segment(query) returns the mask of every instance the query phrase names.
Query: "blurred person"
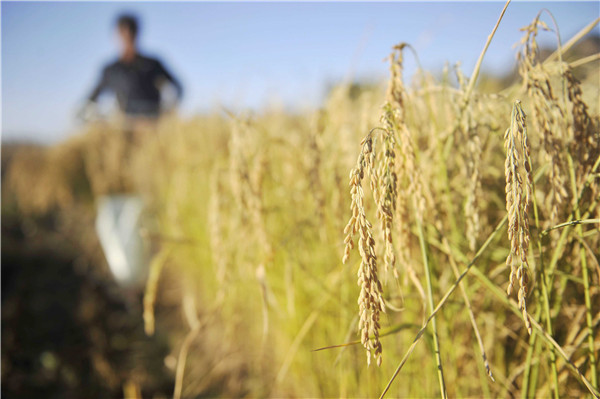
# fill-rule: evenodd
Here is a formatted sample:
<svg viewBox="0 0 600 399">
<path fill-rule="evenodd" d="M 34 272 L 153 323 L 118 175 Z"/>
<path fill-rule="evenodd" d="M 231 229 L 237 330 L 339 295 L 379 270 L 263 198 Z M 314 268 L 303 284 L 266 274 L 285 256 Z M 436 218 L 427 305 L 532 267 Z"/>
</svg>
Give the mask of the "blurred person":
<svg viewBox="0 0 600 399">
<path fill-rule="evenodd" d="M 129 122 L 142 120 L 149 121 L 156 120 L 162 112 L 175 108 L 177 102 L 181 100 L 183 91 L 180 82 L 164 66 L 159 60 L 141 54 L 138 48 L 139 23 L 135 16 L 128 14 L 122 14 L 117 18 L 116 29 L 120 47 L 120 53 L 118 59 L 104 67 L 99 81 L 87 99 L 87 103 L 78 115 L 84 119 L 89 119 L 97 113 L 97 101 L 100 95 L 105 92 L 112 92 L 116 97 L 119 109 Z M 175 90 L 176 100 L 174 104 L 165 104 L 161 97 L 161 90 L 166 84 L 171 84 Z"/>
<path fill-rule="evenodd" d="M 130 158 L 133 145 L 144 139 L 145 135 L 155 127 L 155 123 L 163 112 L 172 109 L 182 97 L 182 88 L 179 82 L 163 65 L 159 60 L 140 54 L 137 44 L 139 25 L 136 16 L 124 13 L 117 18 L 116 29 L 120 45 L 120 54 L 117 60 L 104 67 L 99 81 L 89 96 L 86 104 L 78 116 L 85 120 L 93 120 L 98 116 L 97 101 L 102 93 L 109 92 L 115 95 L 119 109 L 124 118 L 121 133 L 128 148 L 121 157 Z M 114 192 L 109 192 L 96 198 L 97 212 L 95 227 L 101 245 L 111 272 L 116 281 L 123 287 L 123 291 L 132 306 L 138 304 L 148 272 L 148 249 L 140 234 L 140 222 L 144 207 L 143 199 L 136 193 L 122 188 Z M 160 93 L 167 83 L 175 89 L 176 102 L 167 107 Z"/>
</svg>

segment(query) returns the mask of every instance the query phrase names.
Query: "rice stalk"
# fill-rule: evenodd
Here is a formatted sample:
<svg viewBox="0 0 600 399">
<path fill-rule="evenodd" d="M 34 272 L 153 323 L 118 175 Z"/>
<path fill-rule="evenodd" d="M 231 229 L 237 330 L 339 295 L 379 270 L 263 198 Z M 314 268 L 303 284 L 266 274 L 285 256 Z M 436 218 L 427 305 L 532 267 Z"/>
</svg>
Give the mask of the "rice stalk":
<svg viewBox="0 0 600 399">
<path fill-rule="evenodd" d="M 539 51 L 536 39 L 539 29 L 549 30 L 546 24 L 539 20 L 539 13 L 535 20 L 522 30 L 526 32 L 522 40 L 522 51 L 518 54 L 519 66 L 519 72 L 524 82 L 528 94 L 531 99 L 533 111 L 532 113 L 534 126 L 541 136 L 543 152 L 545 159 L 551 166 L 549 170 L 550 189 L 547 196 L 549 212 L 549 225 L 555 224 L 559 218 L 559 209 L 568 196 L 565 186 L 564 174 L 565 162 L 563 152 L 567 142 L 562 132 L 567 128 L 562 124 L 564 115 L 552 89 L 550 73 L 545 65 L 538 61 Z"/>
<path fill-rule="evenodd" d="M 165 263 L 171 254 L 173 247 L 171 246 L 165 246 L 160 251 L 151 261 L 149 269 L 149 275 L 144 292 L 143 303 L 143 316 L 145 333 L 149 336 L 153 336 L 155 329 L 155 320 L 154 309 L 157 293 L 160 274 Z"/>
<path fill-rule="evenodd" d="M 358 272 L 358 283 L 361 289 L 358 301 L 359 305 L 359 327 L 361 342 L 367 351 L 367 363 L 370 364 L 372 354 L 378 364 L 381 365 L 382 346 L 379 340 L 379 325 L 380 312 L 385 312 L 385 304 L 382 297 L 383 291 L 378 275 L 377 266 L 377 259 L 375 251 L 375 241 L 372 234 L 372 225 L 367 219 L 364 204 L 364 193 L 361 182 L 366 175 L 370 176 L 371 186 L 375 196 L 377 180 L 373 177 L 375 173 L 374 169 L 375 155 L 373 148 L 373 139 L 370 132 L 361 143 L 362 148 L 355 167 L 350 173 L 350 191 L 352 199 L 351 205 L 352 215 L 344 231 L 346 235 L 344 256 L 342 260 L 343 264 L 348 260 L 351 250 L 354 246 L 353 237 L 359 232 L 358 249 L 361 256 L 361 262 Z"/>
<path fill-rule="evenodd" d="M 508 215 L 508 236 L 510 243 L 510 252 L 506 260 L 506 265 L 511 268 L 507 294 L 510 295 L 517 279 L 519 282 L 518 301 L 527 330 L 531 335 L 531 325 L 527 316 L 526 301 L 529 265 L 527 260 L 530 237 L 529 229 L 528 212 L 532 194 L 531 166 L 529 162 L 529 147 L 524 113 L 519 100 L 514 103 L 511 119 L 511 125 L 506 131 L 505 138 L 506 159 L 505 164 L 506 190 L 506 207 Z"/>
<path fill-rule="evenodd" d="M 571 117 L 569 121 L 569 132 L 572 138 L 571 153 L 578 161 L 578 166 L 576 170 L 577 183 L 577 187 L 581 187 L 584 183 L 594 163 L 600 154 L 600 129 L 597 122 L 590 117 L 586 103 L 582 99 L 581 83 L 573 75 L 571 70 L 568 66 L 563 73 L 567 83 L 568 98 L 571 109 Z M 598 179 L 592 179 L 591 190 L 592 197 L 598 196 L 599 191 Z"/>
<path fill-rule="evenodd" d="M 397 177 L 395 169 L 395 141 L 393 136 L 388 134 L 383 137 L 383 155 L 380 159 L 378 167 L 378 176 L 379 180 L 378 185 L 382 188 L 379 193 L 377 212 L 377 216 L 380 221 L 383 234 L 385 248 L 384 253 L 384 261 L 386 272 L 392 270 L 395 278 L 398 279 L 398 273 L 396 267 L 396 258 L 392 234 L 394 220 L 393 215 L 396 210 L 397 190 Z"/>
<path fill-rule="evenodd" d="M 580 261 L 584 286 L 584 298 L 586 313 L 586 323 L 588 331 L 588 355 L 591 375 L 592 385 L 594 386 L 598 386 L 597 362 L 595 349 L 593 319 L 593 311 L 590 290 L 590 279 L 586 254 L 584 246 L 580 246 L 579 251 L 579 257 Z M 569 155 L 568 159 L 571 182 L 571 186 L 574 196 L 578 193 L 575 173 L 575 167 L 571 157 Z M 581 224 L 577 224 L 575 227 L 577 234 L 581 240 L 583 238 L 583 230 Z M 578 206 L 575 209 L 575 217 L 579 220 L 581 220 L 581 213 Z M 597 168 L 598 161 L 593 165 Z"/>
<path fill-rule="evenodd" d="M 223 207 L 224 195 L 225 197 L 221 170 L 215 168 L 212 173 L 210 185 L 210 193 L 208 217 L 208 221 L 210 232 L 210 240 L 212 260 L 215 266 L 216 280 L 219 286 L 217 297 L 217 302 L 221 302 L 225 296 L 227 273 L 227 265 L 228 261 L 226 257 L 227 252 L 223 242 L 224 236 Z"/>
<path fill-rule="evenodd" d="M 412 265 L 410 249 L 412 240 L 410 210 L 412 204 L 414 211 L 415 219 L 423 221 L 425 209 L 425 204 L 421 180 L 421 174 L 417 164 L 415 149 L 412 135 L 406 121 L 405 99 L 408 95 L 403 82 L 403 49 L 410 46 L 404 42 L 395 46 L 388 58 L 390 62 L 390 76 L 386 94 L 386 99 L 380 119 L 387 134 L 385 139 L 392 147 L 397 141 L 399 145 L 398 151 L 401 155 L 396 170 L 391 172 L 390 179 L 393 183 L 393 191 L 395 211 L 394 216 L 398 241 L 399 255 L 399 262 L 405 270 L 408 277 L 420 293 L 424 294 L 423 288 Z M 393 274 L 397 276 L 395 269 Z"/>
<path fill-rule="evenodd" d="M 466 198 L 464 209 L 464 213 L 466 221 L 466 237 L 468 242 L 469 248 L 472 252 L 476 249 L 477 239 L 480 233 L 480 219 L 479 214 L 478 199 L 483 197 L 481 187 L 481 175 L 480 170 L 481 166 L 482 146 L 478 131 L 478 126 L 474 116 L 474 106 L 466 107 L 461 113 L 459 108 L 460 102 L 456 110 L 460 117 L 459 126 L 460 137 L 459 140 L 467 144 L 463 148 L 463 156 L 465 160 L 464 176 L 467 181 Z M 459 86 L 466 92 L 467 81 L 457 64 L 456 70 Z"/>
<path fill-rule="evenodd" d="M 503 219 L 497 224 L 493 232 L 492 232 L 481 246 L 472 259 L 466 266 L 464 270 L 440 300 L 423 324 L 421 328 L 417 333 L 411 345 L 400 362 L 379 398 L 382 399 L 389 390 L 393 382 L 414 350 L 427 328 L 430 322 L 446 303 L 452 294 L 477 261 L 507 222 L 508 217 L 506 214 Z"/>
<path fill-rule="evenodd" d="M 433 293 L 430 261 L 427 252 L 426 244 L 422 225 L 420 220 L 417 218 L 417 226 L 420 245 L 424 264 L 427 288 L 427 298 L 429 307 L 429 311 L 433 314 L 434 305 L 433 298 Z M 441 357 L 441 352 L 437 326 L 437 322 L 435 316 L 431 320 L 433 340 L 436 362 L 438 378 L 440 386 L 440 392 L 442 399 L 447 398 L 447 393 Z"/>
</svg>

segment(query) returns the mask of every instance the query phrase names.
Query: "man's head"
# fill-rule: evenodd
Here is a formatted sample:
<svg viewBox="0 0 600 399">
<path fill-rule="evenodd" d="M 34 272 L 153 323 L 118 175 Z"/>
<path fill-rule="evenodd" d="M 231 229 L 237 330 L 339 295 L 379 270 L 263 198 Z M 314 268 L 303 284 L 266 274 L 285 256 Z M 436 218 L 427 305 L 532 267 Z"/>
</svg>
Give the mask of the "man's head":
<svg viewBox="0 0 600 399">
<path fill-rule="evenodd" d="M 117 29 L 119 38 L 122 46 L 122 50 L 124 55 L 135 53 L 136 47 L 136 40 L 139 28 L 138 21 L 136 17 L 130 14 L 123 14 L 118 17 L 117 22 Z"/>
</svg>

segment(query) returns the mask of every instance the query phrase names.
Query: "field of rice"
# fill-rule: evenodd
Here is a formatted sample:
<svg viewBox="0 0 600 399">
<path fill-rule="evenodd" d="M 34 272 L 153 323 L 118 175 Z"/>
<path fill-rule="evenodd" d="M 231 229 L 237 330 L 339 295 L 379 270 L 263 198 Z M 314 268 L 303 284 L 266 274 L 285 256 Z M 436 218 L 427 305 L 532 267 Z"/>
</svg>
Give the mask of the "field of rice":
<svg viewBox="0 0 600 399">
<path fill-rule="evenodd" d="M 136 192 L 146 203 L 142 233 L 153 249 L 142 307 L 145 333 L 163 336 L 171 349 L 163 371 L 172 376 L 174 397 L 503 397 L 599 397 L 600 302 L 600 132 L 599 57 L 573 58 L 569 50 L 598 23 L 598 19 L 543 60 L 539 55 L 537 35 L 554 35 L 550 16 L 542 11 L 523 32 L 523 40 L 515 49 L 518 79 L 499 90 L 492 80 L 477 82 L 485 50 L 473 72 L 449 64 L 440 76 L 421 69 L 412 77 L 403 77 L 403 60 L 416 55 L 410 46 L 401 42 L 389 53 L 389 80 L 379 85 L 341 85 L 332 90 L 323 108 L 294 114 L 276 108 L 257 113 L 223 113 L 187 119 L 166 116 L 154 131 L 136 130 L 127 138 L 109 122 L 95 123 L 79 136 L 44 150 L 26 148 L 15 155 L 3 181 L 4 191 L 13 192 L 22 213 L 36 215 L 80 209 L 93 213 L 95 199 L 106 193 Z M 131 375 L 126 389 L 144 385 Z"/>
</svg>

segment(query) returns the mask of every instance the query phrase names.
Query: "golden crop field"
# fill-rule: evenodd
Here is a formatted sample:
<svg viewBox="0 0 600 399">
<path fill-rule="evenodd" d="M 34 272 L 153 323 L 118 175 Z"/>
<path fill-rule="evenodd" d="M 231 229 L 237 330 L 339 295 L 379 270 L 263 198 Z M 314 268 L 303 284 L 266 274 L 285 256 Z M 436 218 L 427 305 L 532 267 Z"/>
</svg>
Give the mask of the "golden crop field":
<svg viewBox="0 0 600 399">
<path fill-rule="evenodd" d="M 276 108 L 253 114 L 216 114 L 188 119 L 167 116 L 154 131 L 136 130 L 129 139 L 107 122 L 94 124 L 79 136 L 47 149 L 25 149 L 14 156 L 6 180 L 23 213 L 93 209 L 94 198 L 110 192 L 137 192 L 147 201 L 142 234 L 153 249 L 143 303 L 145 333 L 163 336 L 169 346 L 175 398 L 211 396 L 240 397 L 598 397 L 600 330 L 600 113 L 598 56 L 573 59 L 568 51 L 599 22 L 595 21 L 545 59 L 539 58 L 537 35 L 554 35 L 550 16 L 541 12 L 523 32 L 523 40 L 515 49 L 518 79 L 500 90 L 493 80 L 477 81 L 485 49 L 473 72 L 448 64 L 440 77 L 421 69 L 409 80 L 403 76 L 403 60 L 416 54 L 405 42 L 390 50 L 388 81 L 379 86 L 335 86 L 323 108 L 292 115 Z M 134 392 L 140 383 L 133 375 L 126 388 Z"/>
</svg>

